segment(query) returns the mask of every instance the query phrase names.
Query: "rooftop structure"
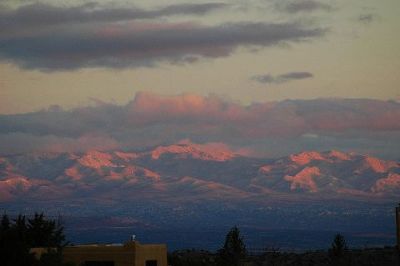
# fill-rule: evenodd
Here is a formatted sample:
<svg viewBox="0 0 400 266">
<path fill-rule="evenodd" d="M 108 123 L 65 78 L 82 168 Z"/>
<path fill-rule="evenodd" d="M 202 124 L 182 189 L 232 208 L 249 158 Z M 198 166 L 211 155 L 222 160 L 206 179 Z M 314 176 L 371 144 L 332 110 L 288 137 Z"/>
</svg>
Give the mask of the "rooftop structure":
<svg viewBox="0 0 400 266">
<path fill-rule="evenodd" d="M 69 246 L 63 248 L 63 258 L 65 262 L 70 262 L 75 265 L 84 266 L 167 266 L 167 247 L 163 244 L 141 244 L 137 241 L 132 241 L 132 240 L 124 244 L 98 244 Z M 43 254 L 45 249 L 37 248 L 30 250 L 37 256 Z"/>
</svg>

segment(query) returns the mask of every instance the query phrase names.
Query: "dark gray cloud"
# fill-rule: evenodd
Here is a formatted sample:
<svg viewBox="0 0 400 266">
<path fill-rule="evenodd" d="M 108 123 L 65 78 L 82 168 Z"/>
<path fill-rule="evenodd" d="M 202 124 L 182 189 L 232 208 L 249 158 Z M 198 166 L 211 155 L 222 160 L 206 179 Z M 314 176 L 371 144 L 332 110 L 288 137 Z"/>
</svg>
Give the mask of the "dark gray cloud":
<svg viewBox="0 0 400 266">
<path fill-rule="evenodd" d="M 288 73 L 282 74 L 275 76 L 269 74 L 263 75 L 257 75 L 251 78 L 251 79 L 261 83 L 267 84 L 270 83 L 279 84 L 289 82 L 295 80 L 299 80 L 311 78 L 313 77 L 313 74 L 308 72 L 290 72 Z"/>
<path fill-rule="evenodd" d="M 6 27 L 10 30 L 16 31 L 26 28 L 31 28 L 64 24 L 99 23 L 114 22 L 130 20 L 145 19 L 151 19 L 168 16 L 179 15 L 202 15 L 211 11 L 229 6 L 224 3 L 181 4 L 172 5 L 153 10 L 148 10 L 137 8 L 126 8 L 102 7 L 95 3 L 89 3 L 82 5 L 73 7 L 57 6 L 39 3 L 35 3 L 22 6 L 16 9 L 5 9 L 0 12 L 0 25 Z"/>
<path fill-rule="evenodd" d="M 187 63 L 193 62 L 202 57 L 207 57 L 211 58 L 229 56 L 238 46 L 258 46 L 262 47 L 308 40 L 322 36 L 327 30 L 320 28 L 311 28 L 292 23 L 280 24 L 250 23 L 235 23 L 212 26 L 206 26 L 190 23 L 171 24 L 167 23 L 149 23 L 108 24 L 98 24 L 85 27 L 52 28 L 4 35 L 0 37 L 0 60 L 12 62 L 23 68 L 32 69 L 38 69 L 46 71 L 69 70 L 87 67 L 104 67 L 119 68 L 145 66 L 152 66 L 160 62 Z"/>
<path fill-rule="evenodd" d="M 279 102 L 270 102 L 256 103 L 246 106 L 215 96 L 204 97 L 195 95 L 161 96 L 145 93 L 138 93 L 134 100 L 123 106 L 108 104 L 102 104 L 65 111 L 55 108 L 34 113 L 15 115 L 0 115 L 0 154 L 34 151 L 80 151 L 88 149 L 129 149 L 177 142 L 183 139 L 190 139 L 195 142 L 223 142 L 238 148 L 252 147 L 259 153 L 267 151 L 273 156 L 283 151 L 290 153 L 295 149 L 301 150 L 318 149 L 362 150 L 371 149 L 370 153 L 377 153 L 400 157 L 398 145 L 394 145 L 400 136 L 400 103 L 391 101 L 352 99 L 287 100 Z"/>
<path fill-rule="evenodd" d="M 279 10 L 284 11 L 289 13 L 310 12 L 316 11 L 319 10 L 325 11 L 329 11 L 333 9 L 331 5 L 317 1 L 313 0 L 294 0 L 296 1 L 284 2 L 278 2 L 277 7 Z"/>
<path fill-rule="evenodd" d="M 367 14 L 362 14 L 358 17 L 358 21 L 360 21 L 362 23 L 367 25 L 371 23 L 376 20 L 376 15 L 371 13 Z"/>
</svg>

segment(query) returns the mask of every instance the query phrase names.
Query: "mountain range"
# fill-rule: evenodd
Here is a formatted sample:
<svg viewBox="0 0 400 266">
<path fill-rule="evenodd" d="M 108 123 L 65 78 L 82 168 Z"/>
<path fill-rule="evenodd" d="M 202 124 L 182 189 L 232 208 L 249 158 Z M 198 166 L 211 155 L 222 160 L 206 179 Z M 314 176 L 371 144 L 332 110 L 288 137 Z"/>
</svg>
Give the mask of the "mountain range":
<svg viewBox="0 0 400 266">
<path fill-rule="evenodd" d="M 10 155 L 0 157 L 0 202 L 7 203 L 22 201 L 68 201 L 68 199 L 90 199 L 100 202 L 123 202 L 155 200 L 167 202 L 186 201 L 218 200 L 227 202 L 236 200 L 262 203 L 275 199 L 300 201 L 304 200 L 343 199 L 362 201 L 389 201 L 400 197 L 400 163 L 396 161 L 389 161 L 366 155 L 336 151 L 307 151 L 275 159 L 255 158 L 237 154 L 227 149 L 192 143 L 179 143 L 170 145 L 154 147 L 139 152 L 105 151 L 94 150 L 78 153 L 37 153 Z"/>
</svg>

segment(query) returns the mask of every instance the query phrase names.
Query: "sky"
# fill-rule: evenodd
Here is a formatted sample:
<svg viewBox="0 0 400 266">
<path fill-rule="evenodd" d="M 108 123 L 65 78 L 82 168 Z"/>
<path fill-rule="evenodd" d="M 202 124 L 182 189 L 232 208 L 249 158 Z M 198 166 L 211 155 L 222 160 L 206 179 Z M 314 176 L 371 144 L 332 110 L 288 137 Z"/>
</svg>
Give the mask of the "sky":
<svg viewBox="0 0 400 266">
<path fill-rule="evenodd" d="M 36 111 L 55 104 L 69 109 L 89 104 L 94 100 L 126 104 L 140 91 L 147 91 L 163 95 L 190 93 L 201 95 L 217 94 L 245 104 L 257 101 L 273 101 L 287 99 L 309 99 L 331 97 L 389 99 L 398 99 L 400 95 L 398 87 L 400 72 L 400 37 L 398 33 L 400 2 L 396 0 L 331 0 L 327 1 L 307 0 L 253 0 L 249 1 L 233 0 L 224 2 L 202 1 L 74 1 L 12 1 L 3 1 L 0 16 L 0 89 L 0 113 L 7 114 Z"/>
<path fill-rule="evenodd" d="M 226 142 L 239 152 L 275 156 L 306 149 L 336 149 L 362 151 L 393 159 L 400 158 L 398 143 L 400 128 L 399 88 L 400 74 L 400 37 L 398 33 L 400 2 L 396 0 L 307 0 L 151 1 L 22 1 L 0 0 L 0 147 L 2 154 L 41 150 L 62 150 L 134 148 L 188 139 L 199 142 Z"/>
</svg>

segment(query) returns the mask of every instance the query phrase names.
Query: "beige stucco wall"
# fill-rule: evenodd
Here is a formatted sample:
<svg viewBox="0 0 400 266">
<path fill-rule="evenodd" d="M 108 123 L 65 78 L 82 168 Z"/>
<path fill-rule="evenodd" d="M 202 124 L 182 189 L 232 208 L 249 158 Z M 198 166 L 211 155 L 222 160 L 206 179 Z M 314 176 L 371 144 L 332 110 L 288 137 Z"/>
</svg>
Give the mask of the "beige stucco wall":
<svg viewBox="0 0 400 266">
<path fill-rule="evenodd" d="M 157 260 L 157 266 L 167 266 L 167 249 L 166 245 L 137 245 L 136 247 L 136 251 L 135 266 L 145 266 L 145 261 L 148 260 Z"/>
<path fill-rule="evenodd" d="M 157 266 L 167 266 L 167 250 L 166 245 L 142 245 L 136 241 L 132 242 L 129 242 L 122 246 L 102 245 L 89 245 L 65 247 L 63 251 L 64 261 L 68 262 L 72 262 L 79 265 L 87 261 L 113 261 L 115 266 L 145 266 L 145 260 L 157 260 Z"/>
</svg>

